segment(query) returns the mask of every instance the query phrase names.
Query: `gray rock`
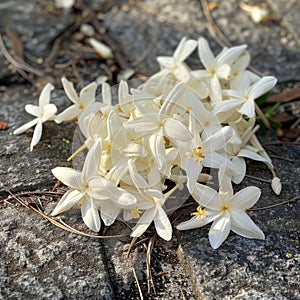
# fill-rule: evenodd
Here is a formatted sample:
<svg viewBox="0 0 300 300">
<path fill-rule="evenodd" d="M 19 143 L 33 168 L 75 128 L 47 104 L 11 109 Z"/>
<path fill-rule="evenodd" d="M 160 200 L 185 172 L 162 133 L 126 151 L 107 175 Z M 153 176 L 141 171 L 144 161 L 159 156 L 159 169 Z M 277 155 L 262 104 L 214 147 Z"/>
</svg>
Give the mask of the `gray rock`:
<svg viewBox="0 0 300 300">
<path fill-rule="evenodd" d="M 300 272 L 298 268 L 300 261 L 298 237 L 300 233 L 300 217 L 299 213 L 300 207 L 300 201 L 296 203 L 287 204 L 268 209 L 248 212 L 255 222 L 264 232 L 266 237 L 264 241 L 247 239 L 232 233 L 219 249 L 213 250 L 210 246 L 208 239 L 208 227 L 193 230 L 186 232 L 180 232 L 181 240 L 181 246 L 178 251 L 181 262 L 189 273 L 193 281 L 195 293 L 202 299 L 299 299 L 299 288 Z M 248 178 L 241 185 L 236 187 L 236 191 L 250 185 L 255 185 L 261 188 L 262 196 L 254 208 L 264 207 L 285 201 L 299 195 L 299 182 L 300 166 L 298 158 L 300 153 L 299 146 L 273 146 L 285 157 L 294 160 L 294 163 L 274 159 L 277 174 L 282 179 L 283 187 L 281 195 L 277 196 L 273 193 L 269 184 Z M 269 179 L 271 175 L 265 166 L 259 163 L 250 162 L 248 174 L 254 176 L 265 179 Z"/>
</svg>

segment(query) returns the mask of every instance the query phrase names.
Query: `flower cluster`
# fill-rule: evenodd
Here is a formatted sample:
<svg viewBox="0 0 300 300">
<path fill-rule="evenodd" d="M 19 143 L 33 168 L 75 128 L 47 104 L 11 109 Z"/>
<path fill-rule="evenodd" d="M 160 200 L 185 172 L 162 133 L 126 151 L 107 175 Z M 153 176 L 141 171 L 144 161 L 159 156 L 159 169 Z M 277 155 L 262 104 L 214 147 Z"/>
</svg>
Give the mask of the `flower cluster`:
<svg viewBox="0 0 300 300">
<path fill-rule="evenodd" d="M 169 219 L 167 208 L 178 208 L 178 202 L 171 195 L 177 190 L 185 188 L 198 204 L 190 220 L 177 225 L 177 229 L 182 230 L 200 227 L 213 222 L 209 232 L 209 239 L 213 248 L 218 248 L 228 236 L 230 230 L 245 237 L 263 239 L 264 235 L 244 211 L 253 206 L 260 196 L 260 190 L 253 186 L 246 188 L 233 195 L 232 182 L 239 184 L 243 179 L 246 172 L 245 157 L 265 163 L 273 174 L 272 188 L 276 194 L 280 194 L 281 186 L 280 181 L 275 173 L 271 160 L 260 144 L 254 133 L 259 129 L 255 125 L 255 100 L 272 89 L 276 83 L 276 79 L 271 76 L 261 78 L 247 69 L 250 61 L 250 57 L 245 45 L 223 49 L 220 54 L 214 56 L 206 40 L 202 37 L 198 41 L 182 38 L 172 57 L 157 57 L 161 70 L 135 89 L 129 89 L 127 82 L 121 82 L 118 91 L 118 103 L 113 105 L 111 89 L 107 83 L 102 83 L 102 102 L 95 101 L 97 85 L 92 83 L 85 87 L 78 95 L 71 82 L 63 77 L 62 82 L 66 93 L 73 104 L 64 111 L 56 115 L 57 109 L 53 104 L 49 104 L 52 87 L 49 83 L 41 93 L 39 106 L 26 105 L 25 109 L 37 118 L 14 131 L 16 135 L 36 124 L 30 150 L 39 142 L 42 132 L 42 123 L 48 120 L 54 120 L 58 123 L 65 121 L 77 120 L 81 131 L 85 138 L 85 142 L 71 158 L 85 147 L 88 151 L 81 171 L 65 167 L 57 167 L 52 170 L 54 176 L 69 188 L 52 212 L 53 217 L 76 206 L 80 206 L 84 223 L 92 230 L 98 232 L 101 226 L 101 220 L 108 227 L 121 215 L 127 221 L 134 220 L 135 224 L 131 233 L 131 237 L 140 237 L 153 221 L 158 235 L 168 241 L 172 236 L 172 226 Z M 192 70 L 184 61 L 197 49 L 204 70 Z M 216 191 L 204 183 L 211 177 L 206 173 L 212 169 L 217 170 L 219 187 Z"/>
</svg>

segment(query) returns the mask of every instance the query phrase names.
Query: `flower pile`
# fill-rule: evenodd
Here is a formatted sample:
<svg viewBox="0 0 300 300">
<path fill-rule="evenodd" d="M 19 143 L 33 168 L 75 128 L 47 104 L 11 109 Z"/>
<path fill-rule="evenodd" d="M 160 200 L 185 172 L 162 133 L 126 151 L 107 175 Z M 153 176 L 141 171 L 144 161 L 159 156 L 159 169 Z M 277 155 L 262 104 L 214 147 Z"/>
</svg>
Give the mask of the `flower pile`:
<svg viewBox="0 0 300 300">
<path fill-rule="evenodd" d="M 13 134 L 19 134 L 36 125 L 30 147 L 31 151 L 40 140 L 42 133 L 42 122 L 53 120 L 58 123 L 77 120 L 81 131 L 85 138 L 85 142 L 71 158 L 85 148 L 89 150 L 81 170 L 64 167 L 57 167 L 52 170 L 53 175 L 69 188 L 51 214 L 55 216 L 80 205 L 83 221 L 92 231 L 99 232 L 102 222 L 107 226 L 111 226 L 120 215 L 127 221 L 136 221 L 130 236 L 137 237 L 142 235 L 153 221 L 158 235 L 165 240 L 170 240 L 172 236 L 172 228 L 166 207 L 178 209 L 178 202 L 172 194 L 177 190 L 185 188 L 198 204 L 190 220 L 178 224 L 176 229 L 183 230 L 201 227 L 213 221 L 209 233 L 209 241 L 214 249 L 218 248 L 228 236 L 230 230 L 245 237 L 264 239 L 264 234 L 254 223 L 245 211 L 256 203 L 260 196 L 260 190 L 253 185 L 233 194 L 232 182 L 238 185 L 243 179 L 246 172 L 246 158 L 264 162 L 273 174 L 272 187 L 275 193 L 279 194 L 281 190 L 280 180 L 275 173 L 271 160 L 260 144 L 255 134 L 258 128 L 255 124 L 255 100 L 269 91 L 276 85 L 276 79 L 271 76 L 261 78 L 247 69 L 250 61 L 250 57 L 245 45 L 223 49 L 217 56 L 213 54 L 206 40 L 202 37 L 198 41 L 182 38 L 172 57 L 157 57 L 161 70 L 152 76 L 137 88 L 129 90 L 127 82 L 121 82 L 118 89 L 118 103 L 113 105 L 111 89 L 107 83 L 102 83 L 102 102 L 95 101 L 97 84 L 92 83 L 82 89 L 79 96 L 70 81 L 63 77 L 62 82 L 68 98 L 72 101 L 72 105 L 58 115 L 55 105 L 49 103 L 53 86 L 48 83 L 40 95 L 39 106 L 26 105 L 25 110 L 37 118 L 15 130 Z M 184 61 L 197 49 L 204 70 L 192 70 Z M 206 185 L 210 177 L 208 172 L 213 169 L 218 171 L 218 191 Z"/>
</svg>

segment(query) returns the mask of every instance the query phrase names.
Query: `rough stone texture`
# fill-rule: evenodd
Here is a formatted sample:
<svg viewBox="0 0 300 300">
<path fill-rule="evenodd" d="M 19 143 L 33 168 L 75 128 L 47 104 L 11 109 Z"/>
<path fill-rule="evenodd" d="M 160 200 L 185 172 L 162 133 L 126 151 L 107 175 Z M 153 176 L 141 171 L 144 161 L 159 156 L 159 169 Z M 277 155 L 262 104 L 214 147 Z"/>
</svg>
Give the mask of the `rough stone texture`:
<svg viewBox="0 0 300 300">
<path fill-rule="evenodd" d="M 249 212 L 253 218 L 266 234 L 266 241 L 249 240 L 232 234 L 219 250 L 212 250 L 207 239 L 207 228 L 181 233 L 181 245 L 178 251 L 175 237 L 170 243 L 159 242 L 154 249 L 152 274 L 157 293 L 149 299 L 271 299 L 300 299 L 298 294 L 300 277 L 299 268 L 299 202 L 266 210 Z M 0 211 L 0 251 L 1 255 L 0 274 L 0 298 L 9 299 L 138 299 L 138 292 L 129 263 L 123 251 L 128 247 L 129 238 L 100 241 L 76 236 L 63 231 L 48 223 L 35 213 L 20 206 L 8 206 Z M 199 0 L 147 1 L 142 2 L 149 8 L 116 6 L 104 16 L 104 25 L 131 65 L 138 72 L 149 75 L 159 69 L 155 59 L 156 55 L 171 55 L 182 36 L 197 38 L 202 35 L 208 38 L 212 49 L 217 53 L 221 48 L 209 37 Z M 0 121 L 8 122 L 8 129 L 0 132 L 0 196 L 6 195 L 5 190 L 10 189 L 14 192 L 50 188 L 56 182 L 50 171 L 53 167 L 66 164 L 65 159 L 71 154 L 71 144 L 66 144 L 62 139 L 72 139 L 74 131 L 73 124 L 59 126 L 52 122 L 45 123 L 42 140 L 30 154 L 29 149 L 32 131 L 17 136 L 9 135 L 13 130 L 32 118 L 24 112 L 24 104 L 37 102 L 37 96 L 20 86 L 10 87 L 1 96 Z M 268 1 L 272 13 L 281 21 L 277 24 L 269 23 L 255 25 L 252 21 L 238 6 L 238 1 L 217 1 L 218 7 L 211 12 L 218 25 L 234 45 L 247 43 L 252 54 L 262 51 L 251 63 L 260 71 L 275 75 L 283 84 L 300 80 L 299 64 L 300 58 L 297 8 L 300 4 L 293 1 Z M 28 52 L 38 57 L 47 54 L 49 44 L 58 33 L 72 22 L 72 15 L 67 12 L 63 16 L 48 15 L 43 19 L 32 1 L 4 1 L 0 2 L 1 14 L 0 30 L 11 26 L 20 33 Z M 276 198 L 268 184 L 249 179 L 243 184 L 260 186 L 263 193 L 257 207 L 278 203 L 299 194 L 299 148 L 287 146 L 273 146 L 284 155 L 294 160 L 295 164 L 281 160 L 273 160 L 283 183 L 282 195 Z M 146 291 L 145 254 L 143 247 L 138 247 L 132 257 L 143 291 Z M 265 178 L 271 178 L 264 165 L 250 163 L 249 174 Z M 67 101 L 62 91 L 53 93 L 55 103 L 61 108 L 66 107 Z M 6 78 L 11 75 L 6 68 L 7 63 L 0 54 L 0 79 Z M 78 228 L 84 229 L 78 211 L 67 218 Z M 201 66 L 196 52 L 188 61 L 194 70 Z M 109 234 L 126 231 L 120 222 Z M 46 213 L 50 212 L 56 203 L 50 201 L 46 206 Z M 189 280 L 193 281 L 194 293 Z M 293 258 L 287 258 L 290 252 Z"/>
<path fill-rule="evenodd" d="M 133 6 L 126 10 L 117 7 L 106 16 L 104 24 L 108 29 L 111 35 L 119 45 L 123 52 L 138 71 L 148 75 L 158 70 L 155 55 L 171 55 L 182 36 L 187 36 L 196 39 L 201 36 L 207 37 L 213 50 L 217 53 L 222 49 L 208 36 L 204 19 L 199 1 L 154 1 L 144 1 L 144 5 L 148 6 L 150 13 L 145 9 Z M 217 9 L 212 11 L 212 16 L 218 25 L 234 46 L 246 43 L 251 54 L 256 56 L 251 65 L 265 74 L 271 74 L 276 76 L 280 82 L 300 81 L 299 63 L 295 65 L 295 61 L 300 61 L 300 53 L 297 37 L 293 32 L 298 32 L 296 11 L 292 5 L 286 7 L 285 24 L 292 24 L 288 27 L 269 22 L 256 25 L 238 6 L 238 1 L 231 0 L 229 1 L 215 1 L 218 5 Z M 193 68 L 201 67 L 196 52 L 190 62 Z"/>
<path fill-rule="evenodd" d="M 0 268 L 0 299 L 85 299 L 89 298 L 110 300 L 115 298 L 106 268 L 100 241 L 72 234 L 55 227 L 32 211 L 26 208 L 10 206 L 0 210 L 0 257 L 1 261 Z"/>
<path fill-rule="evenodd" d="M 300 201 L 296 203 L 287 204 L 264 210 L 254 211 L 249 213 L 255 222 L 264 232 L 266 237 L 265 241 L 246 239 L 232 233 L 220 248 L 216 250 L 211 249 L 208 239 L 208 227 L 187 232 L 180 232 L 181 240 L 181 246 L 178 252 L 180 259 L 193 279 L 195 292 L 200 299 L 255 299 L 300 299 L 299 289 L 300 275 L 299 269 L 300 257 L 299 237 L 300 231 Z M 286 157 L 295 162 L 289 162 L 282 160 L 274 160 L 277 173 L 283 184 L 282 194 L 278 197 L 273 193 L 269 184 L 248 178 L 241 185 L 236 187 L 236 191 L 251 184 L 260 187 L 262 191 L 262 196 L 254 208 L 264 207 L 285 201 L 299 195 L 300 164 L 299 159 L 300 149 L 296 146 L 272 146 Z M 259 178 L 268 179 L 271 175 L 263 164 L 250 162 L 248 174 Z M 290 253 L 292 257 L 288 258 Z"/>
<path fill-rule="evenodd" d="M 63 124 L 61 127 L 53 122 L 47 122 L 43 124 L 43 134 L 40 142 L 31 153 L 29 148 L 34 129 L 32 129 L 18 136 L 12 134 L 13 130 L 32 120 L 34 117 L 26 113 L 24 109 L 25 104 L 32 104 L 37 105 L 38 101 L 38 95 L 32 96 L 30 90 L 26 89 L 20 89 L 15 91 L 8 99 L 2 98 L 0 115 L 1 121 L 9 123 L 7 129 L 0 131 L 0 139 L 1 143 L 0 154 L 1 163 L 0 178 L 0 194 L 7 189 L 15 191 L 32 189 L 30 190 L 47 188 L 51 187 L 55 182 L 53 175 L 51 173 L 51 169 L 57 166 L 62 166 L 66 165 L 66 160 L 71 154 L 71 144 L 66 143 L 67 140 L 72 141 L 73 133 L 75 128 L 74 124 Z M 53 101 L 60 109 L 70 103 L 62 92 L 55 92 L 53 95 Z"/>
</svg>

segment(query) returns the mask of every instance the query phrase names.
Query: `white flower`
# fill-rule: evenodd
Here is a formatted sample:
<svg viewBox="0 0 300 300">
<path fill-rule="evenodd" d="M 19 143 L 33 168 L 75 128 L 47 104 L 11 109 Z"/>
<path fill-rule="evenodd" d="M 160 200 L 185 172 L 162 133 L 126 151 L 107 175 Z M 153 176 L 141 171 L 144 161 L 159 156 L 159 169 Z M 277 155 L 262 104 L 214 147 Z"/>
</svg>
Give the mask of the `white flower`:
<svg viewBox="0 0 300 300">
<path fill-rule="evenodd" d="M 189 68 L 184 62 L 189 55 L 195 50 L 197 46 L 197 42 L 194 40 L 187 40 L 184 36 L 181 40 L 174 53 L 172 57 L 168 57 L 164 56 L 157 57 L 157 59 L 160 65 L 163 70 L 163 72 L 167 74 L 170 73 L 174 75 L 176 79 L 181 80 L 186 80 L 189 76 Z"/>
<path fill-rule="evenodd" d="M 97 141 L 87 155 L 81 172 L 65 167 L 55 167 L 52 171 L 55 177 L 63 183 L 71 188 L 61 199 L 53 211 L 52 216 L 57 215 L 70 209 L 76 204 L 80 204 L 83 221 L 90 229 L 96 232 L 100 230 L 101 223 L 98 211 L 99 202 L 101 202 L 101 215 L 105 223 L 116 217 L 116 211 L 115 206 L 109 204 L 111 200 L 113 200 L 121 205 L 130 205 L 135 203 L 136 201 L 135 197 L 129 193 L 119 188 L 111 182 L 103 177 L 99 176 L 99 170 L 101 158 L 101 142 Z"/>
<path fill-rule="evenodd" d="M 277 81 L 275 77 L 271 76 L 267 76 L 262 78 L 250 86 L 250 77 L 244 77 L 240 84 L 239 90 L 224 90 L 222 95 L 229 97 L 229 100 L 223 101 L 216 104 L 216 109 L 220 110 L 223 108 L 228 107 L 227 111 L 233 108 L 237 110 L 240 114 L 248 116 L 249 118 L 253 118 L 255 115 L 255 100 L 269 91 L 274 87 Z"/>
<path fill-rule="evenodd" d="M 73 105 L 69 107 L 58 115 L 57 116 L 55 120 L 57 123 L 61 123 L 63 121 L 67 121 L 71 120 L 80 116 L 80 115 L 88 106 L 89 105 L 95 101 L 95 97 L 97 86 L 98 85 L 94 82 L 83 88 L 80 93 L 79 98 L 74 88 L 73 83 L 72 83 L 65 78 L 62 78 L 62 82 L 65 92 L 70 100 L 74 103 Z"/>
<path fill-rule="evenodd" d="M 245 211 L 256 203 L 259 198 L 261 193 L 259 188 L 252 186 L 245 188 L 234 195 L 233 192 L 230 181 L 225 179 L 226 183 L 221 186 L 219 193 L 211 188 L 198 183 L 192 195 L 199 205 L 196 212 L 191 214 L 194 216 L 189 220 L 178 225 L 176 229 L 183 230 L 198 228 L 206 225 L 211 222 L 213 223 L 209 231 L 209 240 L 213 249 L 217 249 L 227 238 L 231 230 L 237 234 L 249 238 L 263 239 L 265 238 L 264 234 L 251 219 L 246 213 Z M 205 208 L 201 209 L 203 205 Z"/>
<path fill-rule="evenodd" d="M 24 132 L 33 126 L 36 125 L 30 146 L 30 151 L 32 151 L 34 146 L 37 145 L 40 140 L 42 133 L 42 123 L 43 123 L 49 120 L 54 120 L 57 109 L 55 105 L 49 103 L 50 101 L 51 92 L 54 88 L 53 84 L 48 83 L 43 89 L 40 95 L 39 100 L 39 106 L 29 104 L 25 106 L 26 112 L 36 117 L 35 119 L 25 124 L 18 129 L 14 130 L 13 134 L 20 134 Z"/>
<path fill-rule="evenodd" d="M 198 41 L 198 51 L 200 59 L 202 63 L 206 70 L 201 70 L 197 71 L 199 77 L 210 79 L 210 86 L 211 90 L 210 97 L 213 102 L 218 102 L 222 100 L 222 93 L 221 85 L 219 80 L 224 79 L 228 80 L 230 76 L 231 72 L 231 64 L 236 61 L 246 48 L 246 45 L 244 45 L 228 48 L 224 48 L 220 54 L 216 58 L 210 48 L 208 44 L 207 40 L 201 37 Z"/>
<path fill-rule="evenodd" d="M 137 204 L 137 208 L 145 210 L 143 214 L 139 219 L 131 234 L 132 237 L 138 237 L 142 235 L 147 229 L 154 220 L 156 230 L 159 236 L 165 240 L 169 241 L 172 236 L 172 226 L 168 217 L 163 207 L 166 201 L 170 196 L 179 186 L 175 186 L 172 190 L 165 194 L 158 190 L 148 189 L 140 192 L 141 200 Z"/>
</svg>

